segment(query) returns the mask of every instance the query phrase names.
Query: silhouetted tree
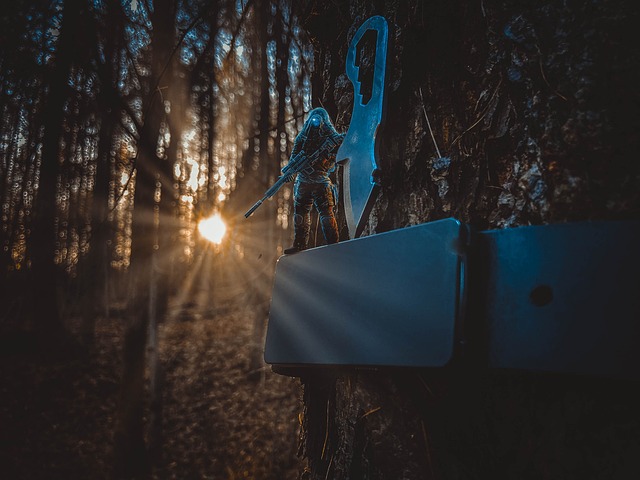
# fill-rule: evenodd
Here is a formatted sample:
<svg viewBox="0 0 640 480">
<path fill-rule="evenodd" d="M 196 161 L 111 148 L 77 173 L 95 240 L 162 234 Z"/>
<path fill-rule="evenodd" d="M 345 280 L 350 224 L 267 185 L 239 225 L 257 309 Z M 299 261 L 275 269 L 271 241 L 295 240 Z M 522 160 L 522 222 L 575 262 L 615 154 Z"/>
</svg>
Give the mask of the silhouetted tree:
<svg viewBox="0 0 640 480">
<path fill-rule="evenodd" d="M 57 190 L 60 172 L 61 158 L 61 142 L 63 135 L 65 114 L 64 107 L 70 96 L 69 82 L 77 52 L 77 39 L 82 37 L 80 18 L 87 5 L 80 0 L 70 0 L 64 4 L 59 37 L 55 55 L 55 62 L 49 78 L 48 91 L 43 116 L 42 160 L 38 178 L 38 196 L 36 200 L 32 231 L 29 240 L 32 277 L 31 281 L 34 310 L 34 319 L 39 325 L 41 332 L 51 339 L 58 335 L 62 328 L 56 291 L 58 273 L 54 262 L 56 251 Z"/>
</svg>

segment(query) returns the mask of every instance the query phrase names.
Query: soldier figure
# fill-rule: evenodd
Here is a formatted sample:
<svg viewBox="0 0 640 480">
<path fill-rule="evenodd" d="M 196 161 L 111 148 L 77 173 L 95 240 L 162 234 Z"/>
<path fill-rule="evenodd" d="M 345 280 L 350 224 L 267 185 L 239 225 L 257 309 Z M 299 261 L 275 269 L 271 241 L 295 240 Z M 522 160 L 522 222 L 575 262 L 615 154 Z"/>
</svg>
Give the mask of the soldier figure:
<svg viewBox="0 0 640 480">
<path fill-rule="evenodd" d="M 302 171 L 298 174 L 294 184 L 294 238 L 293 247 L 284 250 L 284 254 L 291 254 L 308 248 L 310 229 L 310 212 L 313 204 L 320 215 L 320 221 L 325 240 L 329 244 L 337 243 L 339 239 L 339 234 L 334 212 L 337 201 L 337 190 L 331 181 L 329 176 L 335 169 L 335 159 L 337 151 L 345 135 L 336 131 L 325 109 L 321 108 L 315 108 L 309 112 L 308 118 L 295 140 L 290 159 L 302 151 L 308 154 L 315 152 L 330 135 L 335 139 L 336 147 L 326 156 L 321 156 L 308 170 Z"/>
</svg>

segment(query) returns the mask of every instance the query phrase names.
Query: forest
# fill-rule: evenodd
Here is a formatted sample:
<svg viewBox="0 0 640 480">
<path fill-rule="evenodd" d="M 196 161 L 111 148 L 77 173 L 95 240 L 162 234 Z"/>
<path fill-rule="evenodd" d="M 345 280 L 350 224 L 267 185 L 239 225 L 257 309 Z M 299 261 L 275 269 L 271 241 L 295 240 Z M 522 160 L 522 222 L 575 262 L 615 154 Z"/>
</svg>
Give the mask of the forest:
<svg viewBox="0 0 640 480">
<path fill-rule="evenodd" d="M 112 475 L 128 477 L 151 473 L 179 478 L 227 475 L 231 478 L 283 478 L 293 462 L 298 423 L 296 386 L 276 378 L 265 385 L 262 338 L 274 261 L 289 238 L 289 186 L 246 223 L 240 215 L 276 178 L 310 103 L 312 51 L 299 20 L 310 12 L 287 1 L 72 1 L 14 2 L 2 13 L 1 74 L 2 282 L 2 461 L 5 478 L 97 478 Z M 218 409 L 224 413 L 214 429 L 198 421 Z M 226 404 L 240 394 L 241 402 L 228 408 L 210 400 L 218 395 Z M 184 441 L 194 427 L 202 432 L 175 449 L 170 444 Z M 207 241 L 208 232 L 219 236 Z"/>
<path fill-rule="evenodd" d="M 275 263 L 293 240 L 293 189 L 288 183 L 248 219 L 243 214 L 277 179 L 310 109 L 324 107 L 342 134 L 349 128 L 354 92 L 345 74 L 346 50 L 358 27 L 371 15 L 383 15 L 389 24 L 385 121 L 379 134 L 380 192 L 363 231 L 366 236 L 453 216 L 480 230 L 587 220 L 640 219 L 640 108 L 640 55 L 635 43 L 640 10 L 634 1 L 418 0 L 19 0 L 5 4 L 0 20 L 0 283 L 0 476 L 13 479 L 96 478 L 335 479 L 636 478 L 640 430 L 636 385 L 607 379 L 549 377 L 521 372 L 494 373 L 478 368 L 460 375 L 429 371 L 318 371 L 300 379 L 275 374 L 262 359 Z M 365 45 L 357 57 L 365 77 L 371 74 L 375 58 Z M 324 244 L 318 217 L 312 217 L 312 245 Z M 342 204 L 337 214 L 341 240 L 349 239 Z"/>
</svg>

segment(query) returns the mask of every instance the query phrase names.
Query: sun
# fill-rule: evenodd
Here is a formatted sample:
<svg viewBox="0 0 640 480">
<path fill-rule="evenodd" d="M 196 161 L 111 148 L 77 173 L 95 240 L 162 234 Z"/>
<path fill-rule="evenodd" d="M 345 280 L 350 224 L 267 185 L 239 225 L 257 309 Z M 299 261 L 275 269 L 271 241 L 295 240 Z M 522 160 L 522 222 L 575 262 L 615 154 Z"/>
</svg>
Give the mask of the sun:
<svg viewBox="0 0 640 480">
<path fill-rule="evenodd" d="M 217 213 L 212 216 L 200 221 L 198 225 L 198 231 L 204 238 L 213 243 L 220 244 L 222 241 L 226 232 L 226 226 L 221 216 Z"/>
</svg>

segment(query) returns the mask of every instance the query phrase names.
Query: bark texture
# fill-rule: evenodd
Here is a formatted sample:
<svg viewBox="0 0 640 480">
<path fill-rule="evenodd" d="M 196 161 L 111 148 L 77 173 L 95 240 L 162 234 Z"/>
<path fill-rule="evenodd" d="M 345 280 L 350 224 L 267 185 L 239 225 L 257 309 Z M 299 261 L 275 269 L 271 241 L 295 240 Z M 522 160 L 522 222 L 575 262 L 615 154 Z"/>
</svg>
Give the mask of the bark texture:
<svg viewBox="0 0 640 480">
<path fill-rule="evenodd" d="M 348 43 L 361 23 L 372 14 L 387 17 L 390 43 L 387 65 L 388 110 L 380 138 L 381 192 L 365 230 L 366 235 L 453 216 L 481 230 L 592 219 L 638 218 L 640 212 L 639 109 L 640 54 L 632 38 L 639 19 L 639 9 L 633 1 L 541 2 L 513 1 L 354 1 L 346 2 L 308 2 L 309 16 L 305 26 L 317 45 L 314 93 L 336 119 L 337 126 L 345 132 L 350 119 L 354 91 L 343 70 Z M 640 398 L 627 383 L 596 379 L 484 371 L 471 372 L 385 371 L 326 372 L 306 378 L 302 448 L 310 463 L 309 479 L 631 478 L 640 474 L 637 456 L 640 451 L 640 419 L 636 406 Z M 361 68 L 372 69 L 372 55 L 363 52 Z"/>
</svg>

